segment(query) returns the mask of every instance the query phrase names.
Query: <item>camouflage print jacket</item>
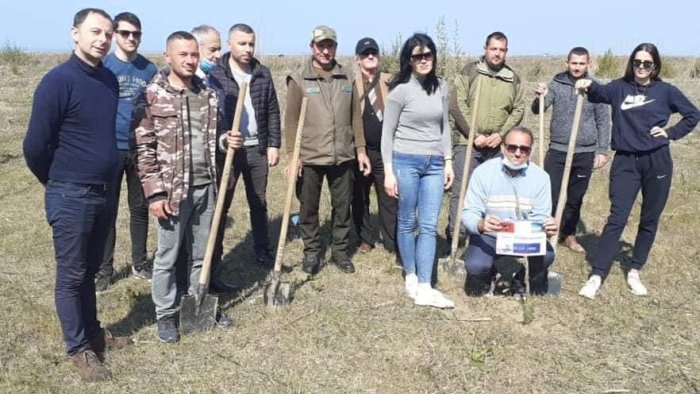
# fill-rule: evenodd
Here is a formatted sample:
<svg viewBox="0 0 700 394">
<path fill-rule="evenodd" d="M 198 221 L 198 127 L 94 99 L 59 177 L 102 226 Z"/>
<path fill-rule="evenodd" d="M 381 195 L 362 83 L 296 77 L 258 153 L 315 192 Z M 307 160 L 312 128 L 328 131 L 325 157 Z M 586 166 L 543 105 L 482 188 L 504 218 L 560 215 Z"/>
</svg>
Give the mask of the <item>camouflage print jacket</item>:
<svg viewBox="0 0 700 394">
<path fill-rule="evenodd" d="M 191 142 L 187 103 L 184 91 L 172 87 L 166 78 L 170 71 L 166 68 L 156 75 L 136 101 L 134 105 L 130 138 L 130 147 L 144 191 L 149 203 L 164 199 L 169 202 L 173 215 L 178 215 L 180 203 L 186 199 L 191 178 L 192 159 L 190 146 Z M 212 89 L 206 88 L 202 80 L 194 76 L 192 82 L 200 91 L 200 98 L 209 105 L 204 106 L 199 114 L 206 142 L 207 158 L 211 180 L 217 180 L 215 156 L 217 136 L 218 101 L 216 93 Z"/>
</svg>

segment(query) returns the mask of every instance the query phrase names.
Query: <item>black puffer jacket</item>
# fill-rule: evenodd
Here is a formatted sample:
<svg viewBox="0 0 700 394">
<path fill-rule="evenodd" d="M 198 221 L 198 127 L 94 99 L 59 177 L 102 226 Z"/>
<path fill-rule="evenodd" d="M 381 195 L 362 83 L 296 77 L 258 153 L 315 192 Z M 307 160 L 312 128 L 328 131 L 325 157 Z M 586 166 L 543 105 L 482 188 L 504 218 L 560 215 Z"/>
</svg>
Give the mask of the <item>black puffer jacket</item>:
<svg viewBox="0 0 700 394">
<path fill-rule="evenodd" d="M 254 57 L 251 61 L 252 77 L 248 90 L 255 112 L 255 116 L 258 128 L 258 147 L 261 154 L 265 154 L 268 147 L 280 148 L 281 144 L 280 121 L 280 113 L 277 95 L 270 70 L 261 63 Z M 239 87 L 233 76 L 229 66 L 230 52 L 223 55 L 209 76 L 210 85 L 219 95 L 219 108 L 221 115 L 220 127 L 223 131 L 230 129 L 232 124 L 239 91 Z"/>
</svg>

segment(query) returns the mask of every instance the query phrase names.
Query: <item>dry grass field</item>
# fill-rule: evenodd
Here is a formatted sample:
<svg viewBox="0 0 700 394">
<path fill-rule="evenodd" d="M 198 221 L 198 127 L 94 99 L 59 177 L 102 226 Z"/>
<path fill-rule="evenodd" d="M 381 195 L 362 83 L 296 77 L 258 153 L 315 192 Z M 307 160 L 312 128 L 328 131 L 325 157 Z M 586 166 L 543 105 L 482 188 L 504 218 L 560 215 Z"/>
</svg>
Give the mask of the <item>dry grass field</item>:
<svg viewBox="0 0 700 394">
<path fill-rule="evenodd" d="M 296 270 L 292 275 L 299 280 L 292 305 L 275 313 L 266 312 L 260 289 L 268 273 L 252 265 L 252 245 L 247 206 L 240 183 L 232 211 L 232 225 L 227 231 L 225 276 L 243 286 L 240 292 L 223 298 L 224 309 L 235 321 L 234 327 L 188 336 L 175 345 L 160 344 L 156 337 L 154 309 L 148 284 L 124 275 L 98 299 L 99 315 L 104 325 L 117 334 L 133 334 L 135 346 L 109 355 L 108 364 L 115 377 L 106 384 L 82 384 L 66 359 L 53 299 L 54 264 L 51 234 L 44 216 L 42 188 L 26 168 L 21 151 L 34 89 L 43 74 L 68 55 L 34 55 L 15 60 L 0 60 L 0 240 L 0 393 L 108 392 L 113 393 L 646 393 L 700 393 L 700 278 L 698 271 L 697 229 L 700 224 L 700 157 L 697 153 L 697 134 L 672 144 L 675 167 L 673 188 L 647 268 L 642 273 L 651 295 L 637 298 L 629 292 L 617 263 L 595 302 L 576 296 L 589 271 L 584 257 L 560 248 L 554 269 L 565 277 L 560 297 L 529 298 L 535 320 L 524 325 L 522 303 L 512 298 L 467 299 L 462 290 L 463 277 L 452 277 L 441 271 L 439 287 L 458 304 L 454 310 L 444 311 L 414 306 L 404 294 L 401 273 L 393 264 L 393 257 L 379 247 L 367 255 L 355 255 L 356 273 L 348 276 L 329 265 L 311 280 Z M 594 250 L 610 206 L 607 197 L 608 169 L 597 171 L 585 200 L 581 240 L 590 253 Z M 546 82 L 564 66 L 561 58 L 522 58 L 508 60 L 520 72 L 529 97 L 537 82 Z M 283 162 L 270 173 L 269 199 L 272 241 L 276 243 L 284 197 Z M 691 59 L 673 59 L 676 78 L 671 80 L 700 105 L 700 80 L 690 78 Z M 122 196 L 115 261 L 117 272 L 126 273 L 129 253 L 126 199 Z M 284 109 L 284 75 L 301 61 L 293 58 L 268 58 Z M 618 263 L 628 261 L 638 219 L 637 207 L 622 238 Z M 293 230 L 286 251 L 286 264 L 295 265 L 301 258 L 301 241 Z M 329 196 L 322 196 L 323 239 L 328 241 Z M 537 130 L 537 117 L 528 113 L 524 124 Z M 155 231 L 150 232 L 149 249 L 155 248 Z M 446 210 L 444 205 L 439 228 L 444 228 Z M 442 237 L 438 247 L 446 247 Z"/>
</svg>

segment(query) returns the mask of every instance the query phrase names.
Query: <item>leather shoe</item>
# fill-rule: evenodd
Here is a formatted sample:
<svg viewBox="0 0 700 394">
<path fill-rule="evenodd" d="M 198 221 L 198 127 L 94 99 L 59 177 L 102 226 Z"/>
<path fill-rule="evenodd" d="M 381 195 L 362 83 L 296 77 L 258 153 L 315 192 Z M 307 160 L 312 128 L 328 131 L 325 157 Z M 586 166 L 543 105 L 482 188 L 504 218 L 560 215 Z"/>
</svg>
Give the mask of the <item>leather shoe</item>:
<svg viewBox="0 0 700 394">
<path fill-rule="evenodd" d="M 350 260 L 346 258 L 345 259 L 341 259 L 335 260 L 335 265 L 336 265 L 338 269 L 345 273 L 354 273 L 355 269 L 354 265 L 351 260 Z"/>
<path fill-rule="evenodd" d="M 578 243 L 574 235 L 570 235 L 566 237 L 565 237 L 563 241 L 564 245 L 569 249 L 574 252 L 579 253 L 584 253 L 585 249 Z"/>
<path fill-rule="evenodd" d="M 305 255 L 302 264 L 302 268 L 304 272 L 310 275 L 313 275 L 317 273 L 320 267 L 320 262 L 317 256 L 311 255 Z"/>
<path fill-rule="evenodd" d="M 368 253 L 372 250 L 373 246 L 368 243 L 364 242 L 363 242 L 359 245 L 358 250 L 359 252 L 363 254 L 367 254 Z"/>
</svg>

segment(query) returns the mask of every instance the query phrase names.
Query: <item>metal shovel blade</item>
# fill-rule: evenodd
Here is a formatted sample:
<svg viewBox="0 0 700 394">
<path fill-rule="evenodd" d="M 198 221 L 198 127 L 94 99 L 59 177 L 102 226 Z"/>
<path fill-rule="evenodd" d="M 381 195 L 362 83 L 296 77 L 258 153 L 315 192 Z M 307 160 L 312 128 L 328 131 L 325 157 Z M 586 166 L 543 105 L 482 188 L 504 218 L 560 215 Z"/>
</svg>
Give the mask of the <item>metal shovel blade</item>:
<svg viewBox="0 0 700 394">
<path fill-rule="evenodd" d="M 274 275 L 271 281 L 267 283 L 264 292 L 264 302 L 268 308 L 273 308 L 282 307 L 290 304 L 291 300 L 291 292 L 292 288 L 291 283 L 281 281 L 279 275 Z"/>
<path fill-rule="evenodd" d="M 214 328 L 216 324 L 216 314 L 218 307 L 218 296 L 206 293 L 200 301 L 196 295 L 186 295 L 182 299 L 180 314 L 180 332 L 184 335 L 197 331 L 208 331 Z"/>
</svg>

